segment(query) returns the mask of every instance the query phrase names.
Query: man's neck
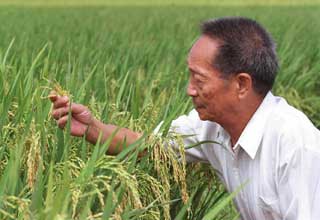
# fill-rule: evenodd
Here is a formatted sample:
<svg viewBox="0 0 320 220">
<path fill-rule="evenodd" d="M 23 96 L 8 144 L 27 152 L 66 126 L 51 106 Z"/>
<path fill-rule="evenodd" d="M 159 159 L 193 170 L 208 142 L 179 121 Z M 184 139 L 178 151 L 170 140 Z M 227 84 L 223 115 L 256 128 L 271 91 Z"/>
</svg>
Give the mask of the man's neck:
<svg viewBox="0 0 320 220">
<path fill-rule="evenodd" d="M 238 111 L 224 123 L 220 125 L 229 133 L 231 140 L 232 147 L 234 147 L 241 135 L 245 128 L 256 111 L 260 105 L 262 103 L 263 99 L 255 99 L 252 101 L 251 99 L 250 103 L 244 104 L 246 105 L 239 106 Z"/>
</svg>

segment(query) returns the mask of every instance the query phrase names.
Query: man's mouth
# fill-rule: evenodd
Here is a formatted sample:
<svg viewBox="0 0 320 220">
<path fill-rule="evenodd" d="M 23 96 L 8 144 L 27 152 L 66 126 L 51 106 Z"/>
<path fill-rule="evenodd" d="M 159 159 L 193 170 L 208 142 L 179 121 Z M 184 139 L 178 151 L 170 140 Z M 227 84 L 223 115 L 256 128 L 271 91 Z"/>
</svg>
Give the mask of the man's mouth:
<svg viewBox="0 0 320 220">
<path fill-rule="evenodd" d="M 201 109 L 206 107 L 202 104 L 198 103 L 197 102 L 197 101 L 193 99 L 193 104 L 195 109 Z"/>
<path fill-rule="evenodd" d="M 198 104 L 194 103 L 194 107 L 197 109 L 201 109 L 206 107 L 203 105 Z"/>
</svg>

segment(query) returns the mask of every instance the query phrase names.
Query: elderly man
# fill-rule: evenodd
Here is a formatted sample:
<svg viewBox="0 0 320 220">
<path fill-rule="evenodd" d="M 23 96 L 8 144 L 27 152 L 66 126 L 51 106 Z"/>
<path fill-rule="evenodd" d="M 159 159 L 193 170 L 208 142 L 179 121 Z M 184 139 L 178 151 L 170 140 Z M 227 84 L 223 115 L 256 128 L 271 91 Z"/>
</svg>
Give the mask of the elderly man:
<svg viewBox="0 0 320 220">
<path fill-rule="evenodd" d="M 303 113 L 289 105 L 284 99 L 273 95 L 270 91 L 273 85 L 278 68 L 278 62 L 273 41 L 264 28 L 254 21 L 246 18 L 233 17 L 206 21 L 202 25 L 202 34 L 192 47 L 188 57 L 188 65 L 190 72 L 190 77 L 187 93 L 192 97 L 195 109 L 187 115 L 181 116 L 172 122 L 171 130 L 183 134 L 187 134 L 184 139 L 185 145 L 191 145 L 206 140 L 213 140 L 221 144 L 206 143 L 200 146 L 186 150 L 187 161 L 201 161 L 210 163 L 230 192 L 236 190 L 243 182 L 248 182 L 236 197 L 235 202 L 242 219 L 259 220 L 285 219 L 292 220 L 303 220 L 320 219 L 320 210 L 317 206 L 320 202 L 320 132 Z M 96 143 L 99 133 L 103 134 L 102 140 L 106 140 L 115 130 L 118 126 L 105 124 L 92 117 L 90 111 L 82 105 L 73 103 L 71 107 L 72 112 L 71 125 L 71 135 L 82 136 L 87 132 L 86 139 L 92 143 Z M 59 127 L 63 128 L 67 122 L 69 106 L 68 97 L 61 97 L 53 95 L 51 99 L 54 104 L 53 116 L 57 121 Z M 122 150 L 115 147 L 125 139 L 127 144 L 133 143 L 139 138 L 140 134 L 122 127 L 113 139 L 108 153 L 115 154 Z"/>
</svg>

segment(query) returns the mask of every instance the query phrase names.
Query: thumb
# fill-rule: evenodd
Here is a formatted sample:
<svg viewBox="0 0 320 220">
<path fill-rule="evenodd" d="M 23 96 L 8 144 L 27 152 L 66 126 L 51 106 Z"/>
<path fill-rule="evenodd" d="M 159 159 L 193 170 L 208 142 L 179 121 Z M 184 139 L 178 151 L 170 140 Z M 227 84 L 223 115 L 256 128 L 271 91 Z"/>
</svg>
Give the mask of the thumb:
<svg viewBox="0 0 320 220">
<path fill-rule="evenodd" d="M 91 113 L 89 109 L 85 106 L 80 104 L 78 104 L 75 103 L 71 105 L 72 115 L 75 119 L 82 123 L 89 125 L 91 123 L 92 123 L 93 118 Z"/>
<path fill-rule="evenodd" d="M 72 113 L 75 114 L 82 114 L 86 112 L 90 113 L 89 109 L 85 106 L 81 104 L 73 103 L 72 102 L 71 109 Z"/>
</svg>

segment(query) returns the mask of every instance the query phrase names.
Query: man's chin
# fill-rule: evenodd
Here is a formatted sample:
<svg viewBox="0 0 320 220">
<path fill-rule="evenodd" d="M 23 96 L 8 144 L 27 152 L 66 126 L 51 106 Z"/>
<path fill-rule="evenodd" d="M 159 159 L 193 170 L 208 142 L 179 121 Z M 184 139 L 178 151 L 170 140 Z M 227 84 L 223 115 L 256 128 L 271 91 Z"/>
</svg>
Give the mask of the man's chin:
<svg viewBox="0 0 320 220">
<path fill-rule="evenodd" d="M 204 121 L 209 119 L 207 117 L 203 110 L 205 109 L 203 108 L 199 107 L 201 108 L 196 108 L 196 110 L 198 113 L 200 119 Z"/>
</svg>

